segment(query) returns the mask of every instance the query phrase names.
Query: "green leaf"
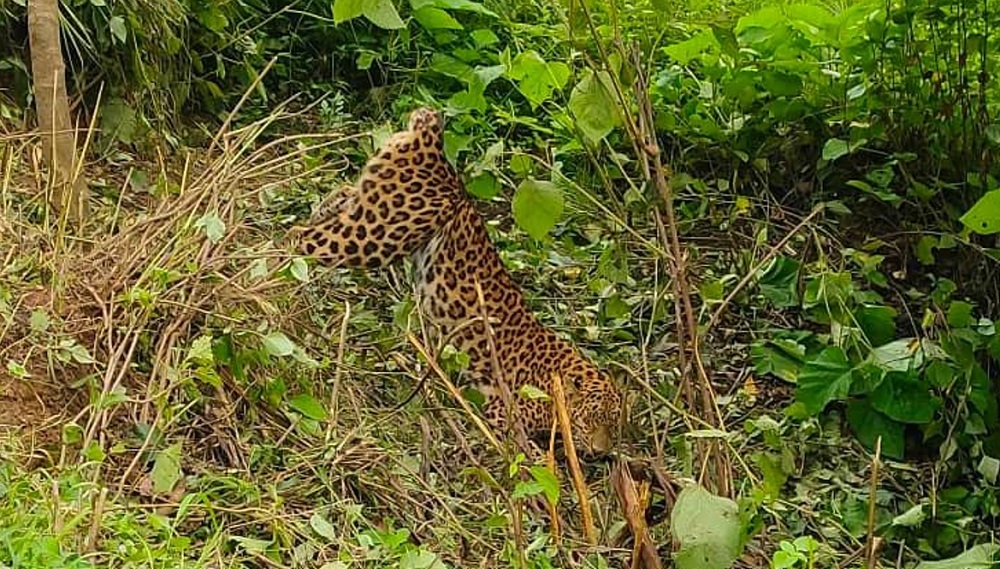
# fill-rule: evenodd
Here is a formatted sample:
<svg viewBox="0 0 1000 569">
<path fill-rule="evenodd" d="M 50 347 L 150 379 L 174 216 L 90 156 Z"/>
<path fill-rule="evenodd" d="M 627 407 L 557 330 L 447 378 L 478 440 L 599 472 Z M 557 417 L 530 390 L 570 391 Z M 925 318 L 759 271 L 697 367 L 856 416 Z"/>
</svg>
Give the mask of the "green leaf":
<svg viewBox="0 0 1000 569">
<path fill-rule="evenodd" d="M 949 326 L 953 328 L 969 328 L 973 323 L 972 312 L 973 306 L 969 303 L 957 300 L 952 302 L 949 306 L 947 314 L 947 321 Z"/>
<path fill-rule="evenodd" d="M 1000 233 L 1000 189 L 988 192 L 961 217 L 960 221 L 973 232 L 983 235 L 987 235 Z"/>
<path fill-rule="evenodd" d="M 867 401 L 861 400 L 854 400 L 847 407 L 847 415 L 848 423 L 860 442 L 868 448 L 873 450 L 878 436 L 882 436 L 882 454 L 893 459 L 902 459 L 904 455 L 904 429 L 903 425 L 886 417 L 871 407 Z"/>
<path fill-rule="evenodd" d="M 50 320 L 46 311 L 42 309 L 38 308 L 32 311 L 29 318 L 29 325 L 32 331 L 39 332 L 45 332 L 50 326 Z"/>
<path fill-rule="evenodd" d="M 290 356 L 294 352 L 295 344 L 283 333 L 279 331 L 268 333 L 263 339 L 263 344 L 266 351 L 269 355 L 280 357 Z"/>
<path fill-rule="evenodd" d="M 199 22 L 208 29 L 214 32 L 221 32 L 230 25 L 228 19 L 223 12 L 219 9 L 217 5 L 212 6 L 196 12 L 196 17 Z"/>
<path fill-rule="evenodd" d="M 559 481 L 553 472 L 543 466 L 533 466 L 529 469 L 533 478 L 540 486 L 550 504 L 554 505 L 558 503 L 560 491 Z"/>
<path fill-rule="evenodd" d="M 124 144 L 131 144 L 135 136 L 138 123 L 137 112 L 121 98 L 113 98 L 100 108 L 100 121 L 102 132 L 112 136 Z"/>
<path fill-rule="evenodd" d="M 742 547 L 739 507 L 731 500 L 713 495 L 699 485 L 692 485 L 685 488 L 680 492 L 671 515 L 670 530 L 679 546 L 675 556 L 675 561 L 677 569 L 728 569 L 741 553 Z"/>
<path fill-rule="evenodd" d="M 176 443 L 158 452 L 150 476 L 153 483 L 153 491 L 158 494 L 165 494 L 171 492 L 181 477 L 181 455 L 182 447 L 180 443 Z"/>
<path fill-rule="evenodd" d="M 363 0 L 362 13 L 367 19 L 377 26 L 384 29 L 399 29 L 405 26 L 391 0 Z"/>
<path fill-rule="evenodd" d="M 926 424 L 933 419 L 938 407 L 938 402 L 930 393 L 927 385 L 909 374 L 897 372 L 889 372 L 871 395 L 869 399 L 873 408 L 890 418 L 901 423 Z"/>
<path fill-rule="evenodd" d="M 598 73 L 588 72 L 585 76 L 572 90 L 568 106 L 575 118 L 577 126 L 590 141 L 596 143 L 609 134 L 620 122 L 617 103 L 613 95 L 613 88 L 611 76 L 606 70 Z"/>
<path fill-rule="evenodd" d="M 802 90 L 802 81 L 799 76 L 779 71 L 768 71 L 762 74 L 762 83 L 765 89 L 776 97 L 792 97 L 798 95 Z"/>
<path fill-rule="evenodd" d="M 682 65 L 686 65 L 691 62 L 694 58 L 705 53 L 718 49 L 720 45 L 712 30 L 707 29 L 687 40 L 669 46 L 663 49 L 664 53 L 675 60 Z"/>
<path fill-rule="evenodd" d="M 456 10 L 467 11 L 491 17 L 498 17 L 495 13 L 486 8 L 482 4 L 469 0 L 409 0 L 413 10 L 418 10 L 424 7 L 430 6 L 450 10 Z"/>
<path fill-rule="evenodd" d="M 318 512 L 314 512 L 309 521 L 311 527 L 317 534 L 333 543 L 335 543 L 339 536 L 335 527 L 324 517 Z"/>
<path fill-rule="evenodd" d="M 424 7 L 416 10 L 412 13 L 413 17 L 425 28 L 432 30 L 439 29 L 453 29 L 458 30 L 465 29 L 458 21 L 445 11 L 434 7 Z"/>
<path fill-rule="evenodd" d="M 353 19 L 362 15 L 364 3 L 364 0 L 335 0 L 333 6 L 333 16 L 335 24 L 339 24 L 346 21 Z"/>
<path fill-rule="evenodd" d="M 512 209 L 514 218 L 519 227 L 535 239 L 543 239 L 555 225 L 562 215 L 564 207 L 564 200 L 562 192 L 554 183 L 530 178 L 520 183 L 513 197 Z"/>
<path fill-rule="evenodd" d="M 218 215 L 214 213 L 207 213 L 194 222 L 195 227 L 202 229 L 208 238 L 213 243 L 217 243 L 224 237 L 226 228 L 224 223 Z"/>
<path fill-rule="evenodd" d="M 892 524 L 896 526 L 908 527 L 912 528 L 920 526 L 926 518 L 926 512 L 925 514 L 923 504 L 919 504 L 912 507 L 904 513 L 893 518 Z"/>
<path fill-rule="evenodd" d="M 992 543 L 984 543 L 972 547 L 961 554 L 955 557 L 938 561 L 923 561 L 917 565 L 915 569 L 989 569 L 995 567 L 994 559 L 1000 550 L 1000 544 Z"/>
<path fill-rule="evenodd" d="M 445 565 L 443 564 L 435 553 L 422 549 L 410 550 L 403 553 L 399 560 L 399 569 L 444 569 Z"/>
<path fill-rule="evenodd" d="M 754 343 L 751 347 L 751 357 L 754 363 L 756 372 L 762 375 L 770 373 L 781 379 L 793 383 L 797 383 L 799 374 L 804 364 L 806 347 L 790 339 L 776 339 L 769 341 Z"/>
<path fill-rule="evenodd" d="M 290 264 L 290 272 L 295 279 L 301 282 L 308 282 L 309 276 L 308 264 L 306 262 L 303 258 L 295 257 Z"/>
<path fill-rule="evenodd" d="M 531 384 L 525 384 L 517 391 L 520 396 L 530 400 L 549 400 L 550 398 L 548 394 L 543 390 Z"/>
<path fill-rule="evenodd" d="M 849 153 L 850 150 L 847 141 L 838 138 L 828 139 L 824 145 L 822 151 L 822 159 L 829 161 L 833 161 Z"/>
<path fill-rule="evenodd" d="M 548 100 L 554 91 L 562 89 L 570 77 L 570 68 L 563 62 L 546 62 L 537 51 L 531 50 L 519 54 L 512 62 L 510 67 L 507 71 L 508 76 L 516 82 L 519 91 L 526 97 L 533 108 Z"/>
<path fill-rule="evenodd" d="M 827 347 L 816 358 L 807 362 L 798 377 L 798 388 L 796 394 L 796 399 L 801 402 L 809 413 L 814 415 L 820 413 L 829 402 L 846 398 L 850 389 L 853 369 L 844 351 L 839 347 Z"/>
<path fill-rule="evenodd" d="M 977 471 L 983 476 L 986 482 L 992 485 L 996 484 L 997 480 L 1000 475 L 1000 461 L 996 458 L 987 455 L 983 455 L 977 467 Z"/>
<path fill-rule="evenodd" d="M 291 408 L 298 413 L 310 419 L 320 421 L 325 420 L 328 416 L 324 406 L 320 401 L 311 395 L 303 393 L 292 397 L 288 399 L 288 403 Z"/>
<path fill-rule="evenodd" d="M 891 341 L 895 336 L 896 329 L 895 320 L 897 314 L 896 310 L 888 306 L 865 304 L 855 309 L 855 317 L 866 338 L 872 347 L 881 346 Z"/>
<path fill-rule="evenodd" d="M 928 235 L 923 235 L 914 246 L 914 252 L 919 262 L 924 265 L 931 265 L 935 264 L 934 250 L 938 245 L 939 241 L 936 237 Z"/>
<path fill-rule="evenodd" d="M 125 43 L 127 36 L 127 32 L 124 19 L 120 16 L 113 16 L 109 22 L 110 31 L 118 43 Z"/>
<path fill-rule="evenodd" d="M 800 268 L 801 264 L 797 260 L 783 256 L 777 256 L 761 273 L 758 278 L 761 295 L 776 307 L 781 308 L 795 306 L 799 303 L 797 288 Z"/>
<path fill-rule="evenodd" d="M 923 364 L 925 357 L 925 350 L 921 345 L 919 340 L 915 338 L 902 338 L 873 349 L 869 356 L 870 360 L 889 371 L 904 372 L 913 369 L 917 369 Z"/>
<path fill-rule="evenodd" d="M 496 34 L 489 29 L 478 29 L 472 31 L 469 35 L 473 40 L 477 47 L 481 48 L 496 44 L 500 41 Z"/>
<path fill-rule="evenodd" d="M 25 379 L 31 376 L 30 375 L 25 366 L 20 363 L 13 360 L 8 360 L 6 366 L 8 373 L 15 377 L 19 379 Z"/>
<path fill-rule="evenodd" d="M 468 183 L 467 189 L 471 194 L 480 199 L 490 199 L 500 194 L 500 185 L 495 176 L 488 172 L 484 172 Z"/>
</svg>

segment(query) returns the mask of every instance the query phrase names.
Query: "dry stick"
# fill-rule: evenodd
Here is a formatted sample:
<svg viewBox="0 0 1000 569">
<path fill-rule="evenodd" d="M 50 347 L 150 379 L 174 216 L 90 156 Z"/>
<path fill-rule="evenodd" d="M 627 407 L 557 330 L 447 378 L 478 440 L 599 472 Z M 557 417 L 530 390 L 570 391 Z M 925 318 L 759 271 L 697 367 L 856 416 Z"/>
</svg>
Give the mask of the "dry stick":
<svg viewBox="0 0 1000 569">
<path fill-rule="evenodd" d="M 766 263 L 785 247 L 792 237 L 796 234 L 824 210 L 824 206 L 821 204 L 799 223 L 765 254 L 746 274 L 723 300 L 713 313 L 701 334 L 706 334 L 712 329 L 731 302 L 756 276 Z"/>
<path fill-rule="evenodd" d="M 555 441 L 557 430 L 558 422 L 554 420 L 551 424 L 548 451 L 546 454 L 546 464 L 558 481 L 558 470 L 556 466 L 555 453 Z M 562 540 L 560 521 L 556 503 L 552 503 L 546 498 L 546 504 L 549 510 L 552 528 L 551 531 L 555 544 L 560 545 Z"/>
<path fill-rule="evenodd" d="M 449 392 L 491 444 L 500 452 L 503 453 L 503 446 L 490 429 L 472 408 L 446 374 L 440 367 L 436 360 L 432 359 L 428 351 L 418 339 L 414 336 L 412 332 L 406 332 L 407 339 L 414 347 L 418 353 L 428 364 L 432 370 L 442 381 Z"/>
<path fill-rule="evenodd" d="M 645 512 L 649 498 L 648 489 L 648 483 L 644 486 L 644 490 L 641 494 L 637 490 L 627 462 L 619 460 L 612 474 L 612 484 L 623 507 L 626 521 L 633 536 L 634 542 L 633 554 L 631 568 L 636 569 L 640 568 L 640 563 L 647 569 L 661 569 L 662 565 L 655 545 L 649 533 L 645 518 Z"/>
<path fill-rule="evenodd" d="M 344 359 L 345 347 L 347 339 L 347 330 L 351 312 L 350 303 L 345 301 L 344 312 L 340 329 L 340 336 L 337 353 L 337 366 L 335 371 L 333 388 L 330 401 L 331 417 L 327 435 L 329 440 L 330 432 L 337 423 L 338 413 L 338 402 L 344 365 Z"/>
<path fill-rule="evenodd" d="M 700 357 L 699 335 L 686 272 L 686 255 L 681 245 L 673 203 L 673 194 L 662 159 L 662 153 L 653 130 L 654 116 L 646 80 L 643 72 L 638 48 L 632 50 L 633 64 L 635 68 L 640 121 L 637 128 L 652 165 L 653 181 L 661 199 L 665 217 L 669 251 L 673 258 L 670 264 L 676 301 L 680 304 L 679 312 L 684 316 L 677 323 L 681 353 L 690 348 L 698 375 L 698 394 L 701 400 L 701 412 L 711 415 L 716 426 L 723 429 L 724 423 L 709 378 Z M 730 495 L 732 474 L 728 459 L 723 453 L 708 453 L 715 455 L 715 462 L 718 490 L 725 495 Z M 682 366 L 685 382 L 690 375 L 685 362 Z M 657 211 L 655 218 L 662 231 L 665 227 Z M 688 395 L 689 404 L 693 401 L 694 393 Z"/>
<path fill-rule="evenodd" d="M 880 435 L 876 440 L 874 454 L 871 465 L 870 490 L 868 509 L 867 532 L 867 541 L 865 555 L 867 569 L 873 569 L 876 567 L 878 546 L 882 541 L 874 535 L 875 521 L 876 495 L 880 472 L 880 460 L 882 440 Z"/>
<path fill-rule="evenodd" d="M 100 529 L 102 524 L 104 510 L 108 493 L 107 487 L 102 487 L 96 501 L 88 534 L 84 549 L 86 553 L 91 553 L 96 550 L 99 536 Z"/>
<path fill-rule="evenodd" d="M 561 376 L 554 371 L 550 376 L 553 384 L 553 398 L 558 421 L 560 426 L 568 464 L 570 468 L 572 481 L 579 500 L 581 510 L 584 533 L 590 545 L 597 545 L 597 537 L 588 497 L 587 487 L 583 477 L 575 447 Z"/>
</svg>

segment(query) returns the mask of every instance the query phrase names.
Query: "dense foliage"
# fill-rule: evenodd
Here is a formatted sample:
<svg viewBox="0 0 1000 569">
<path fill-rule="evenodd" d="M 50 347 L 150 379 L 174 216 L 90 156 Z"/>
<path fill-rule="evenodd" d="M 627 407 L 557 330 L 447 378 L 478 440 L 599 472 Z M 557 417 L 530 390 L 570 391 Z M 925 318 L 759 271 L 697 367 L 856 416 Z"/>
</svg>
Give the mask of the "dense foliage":
<svg viewBox="0 0 1000 569">
<path fill-rule="evenodd" d="M 725 2 L 474 0 L 64 0 L 64 52 L 79 112 L 100 125 L 92 160 L 177 153 L 200 146 L 248 92 L 236 122 L 249 125 L 289 99 L 312 131 L 343 131 L 374 124 L 376 141 L 419 103 L 447 109 L 446 152 L 460 166 L 470 193 L 487 204 L 508 204 L 517 227 L 490 226 L 513 270 L 532 279 L 532 303 L 546 321 L 564 327 L 599 359 L 653 362 L 657 402 L 674 398 L 677 388 L 667 345 L 674 314 L 657 253 L 656 192 L 643 184 L 636 146 L 625 125 L 640 85 L 650 92 L 658 136 L 671 168 L 678 226 L 688 246 L 703 326 L 725 305 L 724 323 L 708 331 L 703 348 L 721 378 L 728 358 L 753 371 L 752 389 L 722 379 L 727 421 L 754 447 L 739 494 L 739 549 L 766 526 L 779 528 L 765 556 L 777 568 L 835 566 L 834 550 L 875 530 L 893 544 L 891 556 L 932 559 L 967 555 L 941 567 L 966 567 L 970 556 L 993 554 L 989 536 L 1000 520 L 1000 241 L 1000 34 L 1000 4 L 992 0 L 860 0 L 801 2 Z M 244 333 L 215 323 L 190 343 L 189 371 L 211 383 L 223 367 L 250 385 L 243 370 L 288 357 L 287 377 L 248 389 L 248 395 L 314 420 L 328 416 L 319 399 L 300 394 L 294 366 L 314 364 L 283 331 Z M 24 2 L 0 0 L 0 118 L 13 125 L 30 118 L 32 101 Z M 355 546 L 366 550 L 374 567 L 429 567 L 437 561 L 430 549 L 412 544 L 407 530 L 369 522 L 355 512 L 345 515 Z M 889 460 L 913 486 L 880 489 L 872 530 L 865 483 L 837 453 L 855 442 Z M 262 196 L 271 225 L 285 229 L 330 187 L 305 181 Z M 34 510 L 18 512 L 23 528 L 0 534 L 0 565 L 21 554 L 62 560 L 56 543 L 25 545 L 23 532 L 40 522 Z M 351 324 L 370 327 L 375 342 L 392 342 L 374 323 L 391 309 L 402 324 L 413 305 L 376 299 Z M 637 440 L 654 454 L 660 422 L 674 419 L 665 405 L 650 404 Z M 0 492 L 30 503 L 42 482 L 0 470 Z M 747 413 L 736 400 L 761 388 L 775 393 L 776 404 Z M 688 440 L 676 434 L 668 445 L 684 474 L 691 474 Z M 543 471 L 532 470 L 533 480 L 518 487 L 526 495 L 552 489 Z M 307 281 L 307 265 L 299 259 L 283 269 L 289 281 Z M 345 151 L 319 148 L 306 161 L 342 161 Z M 205 215 L 197 227 L 222 239 L 222 220 Z M 329 521 L 313 516 L 310 527 L 323 538 L 335 532 Z M 351 148 L 349 171 L 360 166 L 365 147 Z M 264 538 L 240 546 L 276 555 Z M 545 301 L 568 289 L 576 297 L 567 303 Z M 461 354 L 444 354 L 449 369 L 462 367 Z M 151 183 L 157 196 L 172 193 L 168 183 Z M 788 506 L 801 498 L 817 515 Z M 11 360 L 10 373 L 27 373 Z M 736 286 L 748 274 L 751 287 Z"/>
</svg>

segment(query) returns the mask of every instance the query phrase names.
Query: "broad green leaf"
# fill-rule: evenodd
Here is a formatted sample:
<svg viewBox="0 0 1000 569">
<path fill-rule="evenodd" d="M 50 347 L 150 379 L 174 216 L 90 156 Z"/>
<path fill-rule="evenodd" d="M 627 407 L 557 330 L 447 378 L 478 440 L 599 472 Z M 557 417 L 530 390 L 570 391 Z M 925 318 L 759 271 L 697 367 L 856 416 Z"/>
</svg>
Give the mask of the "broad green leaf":
<svg viewBox="0 0 1000 569">
<path fill-rule="evenodd" d="M 962 216 L 960 220 L 967 228 L 976 233 L 983 235 L 987 235 L 1000 233 L 1000 188 L 987 193 Z"/>
<path fill-rule="evenodd" d="M 902 459 L 904 455 L 904 429 L 903 425 L 890 419 L 871 407 L 867 401 L 861 400 L 854 400 L 847 406 L 847 415 L 848 423 L 860 442 L 868 448 L 873 450 L 878 437 L 882 437 L 881 451 L 883 455 L 893 459 Z"/>
<path fill-rule="evenodd" d="M 559 220 L 563 212 L 564 204 L 562 191 L 554 183 L 530 178 L 521 183 L 516 190 L 513 199 L 512 208 L 514 218 L 519 227 L 535 239 L 543 239 Z"/>
<path fill-rule="evenodd" d="M 370 21 L 377 26 L 384 29 L 398 29 L 403 28 L 405 24 L 401 19 L 393 4 L 392 0 L 362 0 L 362 14 Z"/>
<path fill-rule="evenodd" d="M 45 332 L 50 326 L 50 320 L 46 311 L 42 309 L 38 308 L 32 311 L 29 317 L 29 325 L 32 331 L 39 332 Z"/>
<path fill-rule="evenodd" d="M 150 476 L 153 483 L 153 491 L 158 494 L 165 494 L 171 492 L 182 475 L 181 468 L 181 455 L 182 447 L 180 443 L 176 443 L 158 452 Z"/>
<path fill-rule="evenodd" d="M 470 32 L 470 36 L 476 44 L 477 46 L 481 48 L 496 44 L 500 41 L 494 32 L 488 29 L 477 29 Z"/>
<path fill-rule="evenodd" d="M 933 419 L 940 402 L 932 396 L 926 384 L 907 373 L 895 372 L 889 372 L 870 396 L 870 401 L 873 408 L 899 423 L 927 424 Z"/>
<path fill-rule="evenodd" d="M 445 565 L 443 564 L 435 553 L 422 549 L 408 550 L 399 558 L 399 569 L 444 569 Z"/>
<path fill-rule="evenodd" d="M 109 22 L 109 27 L 113 37 L 117 40 L 118 43 L 125 43 L 127 36 L 127 32 L 124 19 L 120 16 L 113 16 Z"/>
<path fill-rule="evenodd" d="M 806 347 L 790 339 L 776 339 L 774 340 L 754 343 L 751 347 L 751 358 L 754 363 L 756 372 L 762 375 L 770 373 L 781 379 L 793 383 L 797 383 L 800 372 L 805 362 Z"/>
<path fill-rule="evenodd" d="M 560 491 L 559 481 L 553 472 L 543 466 L 531 466 L 530 472 L 535 481 L 541 486 L 542 490 L 550 504 L 554 505 L 558 503 Z"/>
<path fill-rule="evenodd" d="M 973 306 L 969 303 L 962 301 L 955 300 L 949 306 L 947 314 L 947 321 L 949 326 L 953 328 L 969 328 L 973 323 L 972 311 Z"/>
<path fill-rule="evenodd" d="M 836 138 L 831 138 L 825 143 L 822 150 L 822 159 L 829 161 L 833 161 L 849 153 L 850 150 L 847 141 Z"/>
<path fill-rule="evenodd" d="M 870 354 L 869 359 L 889 371 L 904 372 L 913 369 L 918 369 L 923 363 L 925 359 L 925 349 L 917 338 L 901 338 L 873 349 Z"/>
<path fill-rule="evenodd" d="M 328 415 L 325 408 L 321 402 L 311 395 L 303 393 L 292 397 L 288 399 L 288 403 L 291 408 L 298 413 L 310 419 L 320 421 L 326 419 Z"/>
<path fill-rule="evenodd" d="M 294 352 L 295 344 L 283 333 L 279 331 L 268 333 L 263 339 L 263 344 L 265 349 L 269 355 L 280 357 L 290 356 Z"/>
<path fill-rule="evenodd" d="M 202 229 L 208 238 L 213 243 L 217 243 L 224 237 L 226 228 L 224 223 L 218 215 L 214 213 L 209 213 L 200 217 L 194 224 L 196 228 Z"/>
<path fill-rule="evenodd" d="M 138 124 L 137 112 L 121 98 L 112 98 L 100 108 L 100 121 L 102 133 L 112 136 L 119 141 L 126 144 L 131 144 L 135 136 Z"/>
<path fill-rule="evenodd" d="M 905 512 L 893 518 L 892 524 L 896 526 L 911 527 L 911 528 L 920 526 L 927 517 L 922 504 L 918 504 Z"/>
<path fill-rule="evenodd" d="M 798 75 L 777 71 L 767 71 L 762 74 L 761 79 L 764 88 L 772 95 L 776 97 L 792 97 L 799 94 L 802 90 L 802 80 Z"/>
<path fill-rule="evenodd" d="M 990 569 L 996 566 L 994 560 L 1000 550 L 1000 544 L 994 543 L 984 543 L 972 547 L 956 557 L 937 561 L 923 561 L 917 565 L 915 569 Z"/>
<path fill-rule="evenodd" d="M 741 530 L 738 505 L 731 500 L 713 495 L 699 485 L 692 485 L 685 488 L 680 492 L 671 515 L 670 530 L 679 546 L 675 556 L 676 568 L 681 569 L 728 569 L 740 554 L 742 549 Z"/>
<path fill-rule="evenodd" d="M 425 7 L 435 7 L 448 10 L 458 10 L 471 12 L 492 17 L 498 17 L 495 13 L 486 8 L 480 3 L 475 2 L 471 0 L 409 0 L 413 10 L 418 10 Z"/>
<path fill-rule="evenodd" d="M 588 72 L 585 76 L 572 90 L 568 106 L 576 119 L 576 124 L 587 138 L 592 142 L 598 142 L 610 133 L 620 122 L 617 103 L 613 95 L 613 88 L 611 76 L 606 70 L 598 73 Z"/>
<path fill-rule="evenodd" d="M 692 61 L 695 57 L 719 48 L 719 43 L 711 29 L 707 29 L 687 40 L 669 46 L 663 49 L 664 53 L 675 60 L 682 65 L 686 65 Z"/>
<path fill-rule="evenodd" d="M 865 304 L 855 309 L 855 317 L 871 346 L 876 347 L 886 344 L 894 339 L 896 330 L 895 319 L 897 315 L 896 310 L 888 306 Z"/>
<path fill-rule="evenodd" d="M 221 32 L 230 25 L 228 19 L 217 5 L 211 5 L 210 7 L 197 11 L 196 16 L 198 21 L 208 29 L 214 32 Z"/>
<path fill-rule="evenodd" d="M 928 235 L 923 235 L 914 246 L 914 252 L 919 262 L 924 265 L 931 265 L 935 264 L 934 250 L 938 245 L 939 241 L 936 237 Z"/>
<path fill-rule="evenodd" d="M 799 302 L 797 289 L 800 265 L 797 260 L 783 256 L 778 256 L 770 262 L 767 268 L 762 271 L 758 278 L 758 283 L 762 296 L 778 308 L 796 306 Z"/>
<path fill-rule="evenodd" d="M 563 62 L 546 62 L 537 51 L 531 50 L 519 54 L 512 62 L 510 67 L 507 71 L 508 76 L 516 82 L 518 89 L 528 100 L 533 109 L 550 98 L 553 92 L 563 88 L 570 76 L 570 68 Z"/>
<path fill-rule="evenodd" d="M 798 388 L 796 394 L 796 399 L 801 402 L 809 413 L 814 415 L 820 413 L 829 402 L 844 399 L 848 394 L 850 389 L 853 369 L 844 351 L 839 347 L 827 347 L 816 358 L 807 362 L 798 377 Z"/>
<path fill-rule="evenodd" d="M 992 485 L 996 483 L 1000 474 L 1000 461 L 996 458 L 987 455 L 983 455 L 977 467 L 977 471 L 983 476 L 986 482 Z"/>
<path fill-rule="evenodd" d="M 324 517 L 318 512 L 314 512 L 309 521 L 311 527 L 317 534 L 333 543 L 339 538 L 336 528 Z"/>
<path fill-rule="evenodd" d="M 335 24 L 339 24 L 345 21 L 348 21 L 362 15 L 364 3 L 364 0 L 335 0 L 333 6 L 333 16 Z"/>
<path fill-rule="evenodd" d="M 456 19 L 442 9 L 428 6 L 415 10 L 412 14 L 415 19 L 425 28 L 432 30 L 439 29 L 451 29 L 460 30 L 464 28 Z"/>
<path fill-rule="evenodd" d="M 490 199 L 500 194 L 500 185 L 495 176 L 488 172 L 484 172 L 469 182 L 467 189 L 471 194 L 480 199 Z"/>
<path fill-rule="evenodd" d="M 290 264 L 290 272 L 295 279 L 301 282 L 308 282 L 309 278 L 308 264 L 301 257 L 295 257 Z"/>
</svg>

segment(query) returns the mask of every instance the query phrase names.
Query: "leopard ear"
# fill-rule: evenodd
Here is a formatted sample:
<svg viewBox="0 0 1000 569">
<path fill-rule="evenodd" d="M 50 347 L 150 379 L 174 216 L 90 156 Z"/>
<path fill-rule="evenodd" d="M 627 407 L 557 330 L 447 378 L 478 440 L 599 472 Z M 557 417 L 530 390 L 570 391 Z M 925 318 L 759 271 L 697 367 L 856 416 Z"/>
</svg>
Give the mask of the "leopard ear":
<svg viewBox="0 0 1000 569">
<path fill-rule="evenodd" d="M 438 136 L 443 135 L 444 125 L 443 117 L 441 113 L 429 107 L 422 107 L 413 111 L 410 115 L 408 123 L 408 129 L 415 132 L 424 131 L 429 131 Z"/>
</svg>

